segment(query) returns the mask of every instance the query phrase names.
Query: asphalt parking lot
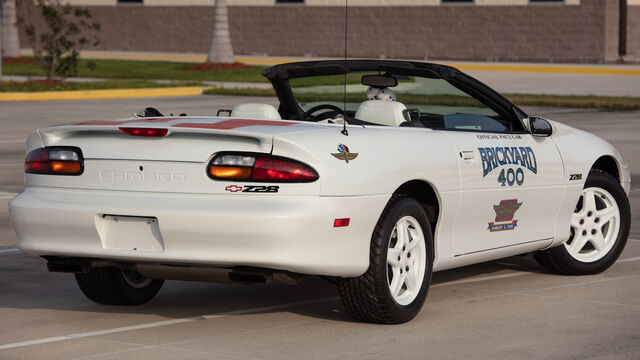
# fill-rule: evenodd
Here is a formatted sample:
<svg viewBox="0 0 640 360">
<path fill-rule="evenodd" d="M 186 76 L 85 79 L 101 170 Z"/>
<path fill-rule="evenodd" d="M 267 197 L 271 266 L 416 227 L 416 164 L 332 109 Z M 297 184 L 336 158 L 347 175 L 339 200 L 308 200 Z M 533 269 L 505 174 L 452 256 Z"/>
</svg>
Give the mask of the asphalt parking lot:
<svg viewBox="0 0 640 360">
<path fill-rule="evenodd" d="M 58 123 L 126 117 L 146 106 L 155 106 L 165 113 L 187 113 L 191 115 L 209 115 L 248 98 L 207 96 L 201 97 L 0 103 L 0 251 L 0 359 L 303 359 L 423 359 L 498 358 L 591 359 L 640 359 L 640 222 L 633 220 L 630 240 L 618 263 L 603 274 L 578 278 L 549 274 L 527 255 L 436 273 L 426 304 L 419 316 L 407 324 L 391 326 L 364 324 L 351 321 L 340 304 L 335 286 L 319 278 L 306 278 L 299 286 L 271 285 L 248 286 L 169 281 L 153 301 L 138 307 L 101 306 L 88 301 L 77 288 L 72 275 L 47 273 L 43 262 L 20 254 L 16 249 L 17 240 L 8 219 L 7 201 L 22 189 L 23 146 L 26 135 L 35 128 Z M 586 109 L 528 108 L 529 113 L 564 122 L 603 137 L 617 147 L 631 167 L 633 181 L 640 178 L 640 111 L 629 112 Z M 640 187 L 632 182 L 631 199 L 633 213 L 640 214 Z M 250 101 L 274 101 L 256 98 Z"/>
</svg>

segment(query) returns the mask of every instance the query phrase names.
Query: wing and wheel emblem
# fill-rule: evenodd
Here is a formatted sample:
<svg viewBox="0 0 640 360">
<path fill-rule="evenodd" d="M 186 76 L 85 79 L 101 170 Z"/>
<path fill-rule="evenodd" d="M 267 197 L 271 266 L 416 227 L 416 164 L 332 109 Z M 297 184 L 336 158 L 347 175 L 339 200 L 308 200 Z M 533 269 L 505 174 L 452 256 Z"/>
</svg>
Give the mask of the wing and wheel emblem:
<svg viewBox="0 0 640 360">
<path fill-rule="evenodd" d="M 344 160 L 347 164 L 349 161 L 353 160 L 358 157 L 358 153 L 351 153 L 346 145 L 342 144 L 339 144 L 337 148 L 338 152 L 339 153 L 331 153 L 331 155 L 340 160 Z"/>
</svg>

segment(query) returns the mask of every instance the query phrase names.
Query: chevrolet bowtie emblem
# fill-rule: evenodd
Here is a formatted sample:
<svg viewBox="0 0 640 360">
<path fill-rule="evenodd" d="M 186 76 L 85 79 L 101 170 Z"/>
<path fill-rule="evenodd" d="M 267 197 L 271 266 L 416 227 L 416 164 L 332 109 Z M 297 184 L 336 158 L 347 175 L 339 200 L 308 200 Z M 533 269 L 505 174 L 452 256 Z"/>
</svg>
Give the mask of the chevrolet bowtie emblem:
<svg viewBox="0 0 640 360">
<path fill-rule="evenodd" d="M 237 192 L 242 190 L 242 187 L 240 186 L 234 185 L 230 185 L 226 187 L 225 190 L 231 192 Z"/>
<path fill-rule="evenodd" d="M 358 153 L 350 153 L 348 148 L 347 146 L 343 144 L 339 144 L 337 148 L 337 150 L 340 152 L 336 153 L 331 153 L 331 155 L 340 160 L 344 160 L 348 164 L 350 160 L 354 160 L 358 155 Z"/>
</svg>

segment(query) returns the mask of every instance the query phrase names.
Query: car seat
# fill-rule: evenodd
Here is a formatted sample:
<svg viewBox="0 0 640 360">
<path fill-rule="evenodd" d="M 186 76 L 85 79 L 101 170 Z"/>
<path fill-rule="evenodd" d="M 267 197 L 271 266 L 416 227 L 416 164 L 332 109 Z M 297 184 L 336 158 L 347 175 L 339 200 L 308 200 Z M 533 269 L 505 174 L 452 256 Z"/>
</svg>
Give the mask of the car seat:
<svg viewBox="0 0 640 360">
<path fill-rule="evenodd" d="M 360 105 L 355 115 L 355 118 L 364 121 L 381 125 L 392 126 L 398 126 L 407 120 L 403 112 L 407 109 L 405 105 L 399 102 L 383 100 L 367 100 Z"/>
<path fill-rule="evenodd" d="M 274 106 L 269 104 L 253 103 L 242 103 L 244 104 L 239 104 L 234 107 L 231 112 L 230 117 L 243 118 L 254 119 L 277 120 L 281 120 L 281 117 L 277 110 Z"/>
</svg>

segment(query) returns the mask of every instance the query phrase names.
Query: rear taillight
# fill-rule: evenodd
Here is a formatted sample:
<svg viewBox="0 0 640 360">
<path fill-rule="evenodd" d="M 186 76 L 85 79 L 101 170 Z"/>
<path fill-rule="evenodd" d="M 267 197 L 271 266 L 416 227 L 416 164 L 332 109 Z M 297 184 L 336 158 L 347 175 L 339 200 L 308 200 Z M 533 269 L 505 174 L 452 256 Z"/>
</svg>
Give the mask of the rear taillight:
<svg viewBox="0 0 640 360">
<path fill-rule="evenodd" d="M 52 147 L 38 149 L 31 151 L 27 156 L 25 162 L 25 172 L 33 174 L 68 175 L 81 175 L 84 167 L 82 154 L 79 148 L 71 147 Z"/>
<path fill-rule="evenodd" d="M 304 182 L 316 180 L 317 176 L 314 170 L 303 164 L 286 159 L 261 157 L 256 159 L 256 161 L 252 175 L 252 178 L 256 180 L 263 180 L 293 182 Z"/>
<path fill-rule="evenodd" d="M 118 128 L 125 133 L 132 136 L 149 137 L 162 137 L 167 136 L 168 130 L 164 128 L 141 128 L 123 127 Z"/>
<path fill-rule="evenodd" d="M 210 162 L 207 169 L 207 173 L 212 179 L 221 180 L 235 180 L 265 182 L 312 182 L 318 179 L 318 175 L 316 171 L 309 166 L 295 160 L 267 155 L 255 154 L 217 154 Z"/>
</svg>

